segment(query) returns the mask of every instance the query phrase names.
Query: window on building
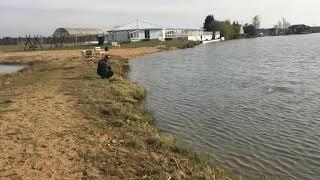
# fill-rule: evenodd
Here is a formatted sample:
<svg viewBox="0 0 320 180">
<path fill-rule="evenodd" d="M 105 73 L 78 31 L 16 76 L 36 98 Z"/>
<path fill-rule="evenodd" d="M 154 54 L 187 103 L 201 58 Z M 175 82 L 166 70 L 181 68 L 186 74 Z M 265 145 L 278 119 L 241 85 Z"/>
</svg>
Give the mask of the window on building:
<svg viewBox="0 0 320 180">
<path fill-rule="evenodd" d="M 150 30 L 145 30 L 145 39 L 150 39 Z"/>
<path fill-rule="evenodd" d="M 134 31 L 129 33 L 130 35 L 130 39 L 133 40 L 139 39 L 139 32 L 138 31 Z"/>
</svg>

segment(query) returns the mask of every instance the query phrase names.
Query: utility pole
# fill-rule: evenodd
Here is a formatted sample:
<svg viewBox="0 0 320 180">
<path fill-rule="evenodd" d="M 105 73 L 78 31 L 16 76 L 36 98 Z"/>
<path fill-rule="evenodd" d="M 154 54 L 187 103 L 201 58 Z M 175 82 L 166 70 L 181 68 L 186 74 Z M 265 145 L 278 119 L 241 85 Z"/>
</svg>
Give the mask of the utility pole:
<svg viewBox="0 0 320 180">
<path fill-rule="evenodd" d="M 141 29 L 139 27 L 139 20 L 137 18 L 137 29 Z"/>
</svg>

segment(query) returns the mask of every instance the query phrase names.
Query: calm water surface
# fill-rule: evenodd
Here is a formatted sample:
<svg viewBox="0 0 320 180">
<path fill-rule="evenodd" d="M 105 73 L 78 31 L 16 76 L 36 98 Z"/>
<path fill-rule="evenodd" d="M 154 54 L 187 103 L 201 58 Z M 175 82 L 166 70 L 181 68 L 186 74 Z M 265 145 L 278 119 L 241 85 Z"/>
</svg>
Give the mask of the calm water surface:
<svg viewBox="0 0 320 180">
<path fill-rule="evenodd" d="M 0 65 L 0 74 L 3 73 L 10 73 L 18 71 L 24 68 L 24 66 L 19 66 L 5 65 Z"/>
<path fill-rule="evenodd" d="M 250 179 L 262 179 L 264 175 L 276 179 L 320 179 L 320 34 L 279 37 L 271 37 L 243 40 L 239 40 L 210 44 L 191 49 L 160 53 L 135 61 L 131 61 L 131 78 L 145 86 L 149 93 L 147 102 L 155 116 L 157 124 L 161 130 L 175 135 L 182 142 L 189 145 L 202 152 L 208 153 L 215 164 L 226 167 L 237 174 L 241 174 Z"/>
</svg>

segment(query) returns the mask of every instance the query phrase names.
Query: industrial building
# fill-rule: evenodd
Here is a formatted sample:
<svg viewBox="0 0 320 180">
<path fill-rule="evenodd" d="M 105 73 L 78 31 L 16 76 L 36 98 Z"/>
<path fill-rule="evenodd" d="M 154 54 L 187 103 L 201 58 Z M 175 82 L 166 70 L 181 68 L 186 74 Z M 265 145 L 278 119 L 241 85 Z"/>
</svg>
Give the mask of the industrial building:
<svg viewBox="0 0 320 180">
<path fill-rule="evenodd" d="M 301 24 L 297 25 L 293 25 L 288 28 L 289 30 L 289 34 L 307 34 L 312 33 L 312 27 L 304 25 L 305 24 Z"/>
<path fill-rule="evenodd" d="M 95 28 L 59 28 L 55 30 L 53 34 L 52 39 L 50 42 L 51 46 L 57 47 L 72 46 L 79 45 L 94 44 L 98 44 L 99 37 L 103 37 L 102 40 L 103 42 L 105 33 L 103 30 Z"/>
<path fill-rule="evenodd" d="M 99 29 L 91 28 L 59 28 L 54 31 L 53 36 L 58 37 L 74 37 L 91 36 L 96 36 L 105 34 L 103 30 Z"/>
<path fill-rule="evenodd" d="M 107 32 L 107 38 L 109 42 L 130 42 L 146 40 L 158 40 L 163 41 L 167 39 L 182 39 L 194 41 L 210 40 L 215 39 L 220 39 L 220 32 L 214 32 L 216 33 L 204 31 L 203 29 L 195 29 L 173 28 L 169 28 L 157 25 L 146 21 L 141 20 L 137 20 L 131 23 L 121 26 L 117 27 Z"/>
<path fill-rule="evenodd" d="M 320 26 L 315 26 L 313 27 L 312 28 L 312 33 L 320 33 Z"/>
</svg>

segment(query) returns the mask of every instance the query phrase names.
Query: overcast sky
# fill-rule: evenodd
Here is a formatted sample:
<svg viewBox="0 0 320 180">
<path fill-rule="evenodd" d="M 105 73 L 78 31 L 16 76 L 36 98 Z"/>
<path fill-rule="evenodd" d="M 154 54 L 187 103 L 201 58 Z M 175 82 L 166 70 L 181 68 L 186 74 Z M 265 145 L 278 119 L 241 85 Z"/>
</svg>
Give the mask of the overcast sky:
<svg viewBox="0 0 320 180">
<path fill-rule="evenodd" d="M 150 0 L 55 0 L 0 0 L 0 37 L 7 36 L 14 36 L 30 34 L 51 35 L 56 28 L 63 27 L 85 27 L 100 28 L 107 30 L 117 25 L 121 25 L 139 19 L 147 20 L 160 25 L 174 27 L 182 27 L 197 28 L 202 26 L 205 16 L 212 13 L 218 20 L 230 19 L 231 21 L 236 20 L 241 23 L 250 22 L 253 16 L 261 15 L 262 27 L 272 27 L 280 19 L 284 17 L 292 24 L 303 23 L 309 25 L 320 25 L 320 0 L 158 0 L 154 1 Z"/>
</svg>

